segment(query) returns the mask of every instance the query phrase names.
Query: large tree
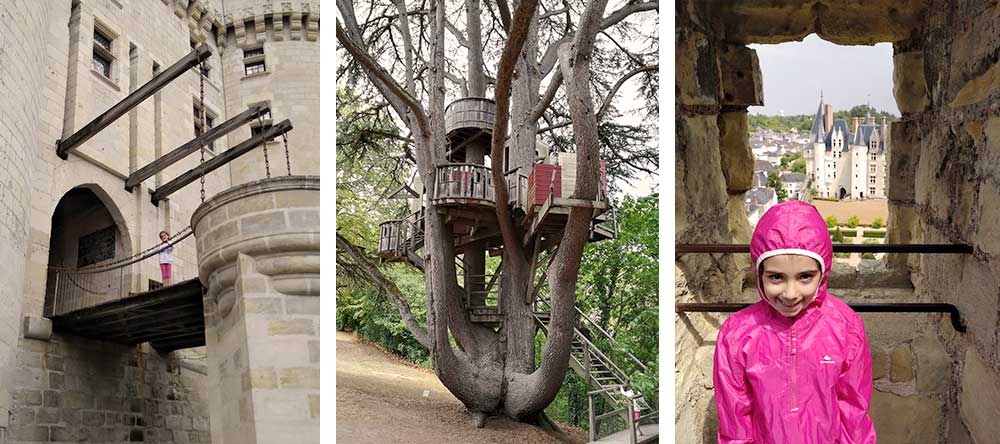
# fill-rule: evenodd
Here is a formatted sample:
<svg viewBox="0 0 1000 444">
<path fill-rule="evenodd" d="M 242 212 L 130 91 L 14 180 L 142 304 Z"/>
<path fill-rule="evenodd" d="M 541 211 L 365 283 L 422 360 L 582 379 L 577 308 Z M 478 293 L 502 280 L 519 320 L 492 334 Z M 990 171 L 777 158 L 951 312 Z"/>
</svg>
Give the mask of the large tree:
<svg viewBox="0 0 1000 444">
<path fill-rule="evenodd" d="M 523 0 L 512 7 L 502 0 L 483 5 L 477 0 L 467 0 L 458 7 L 441 0 L 415 2 L 372 0 L 356 5 L 353 0 L 338 0 L 337 40 L 347 54 L 345 68 L 338 73 L 358 85 L 364 79 L 384 100 L 409 135 L 391 137 L 407 142 L 424 189 L 434 190 L 435 166 L 445 161 L 446 137 L 444 119 L 446 96 L 485 97 L 491 87 L 496 106 L 496 125 L 493 130 L 490 157 L 499 160 L 506 141 L 509 145 L 507 169 L 530 168 L 535 161 L 535 143 L 540 134 L 556 147 L 571 144 L 577 157 L 576 200 L 595 201 L 600 181 L 599 158 L 607 157 L 610 171 L 623 176 L 636 171 L 655 171 L 655 150 L 641 149 L 601 150 L 601 142 L 615 137 L 627 139 L 635 146 L 648 142 L 648 133 L 638 124 L 625 124 L 608 118 L 620 116 L 613 103 L 624 81 L 641 75 L 647 98 L 653 101 L 647 119 L 655 119 L 655 51 L 644 52 L 622 37 L 634 31 L 633 14 L 658 10 L 656 1 L 631 1 L 605 15 L 607 0 L 553 1 Z M 535 359 L 536 326 L 531 304 L 533 243 L 521 243 L 525 234 L 506 205 L 497 205 L 497 218 L 503 242 L 499 301 L 504 320 L 497 330 L 470 321 L 458 276 L 452 229 L 428 200 L 424 229 L 426 323 L 419 323 L 399 289 L 347 238 L 338 233 L 338 250 L 371 276 L 373 282 L 389 294 L 415 339 L 430 350 L 436 374 L 447 388 L 475 415 L 480 425 L 487 415 L 498 414 L 533 422 L 556 395 L 568 365 L 575 321 L 575 294 L 582 251 L 588 239 L 593 208 L 572 207 L 547 276 L 552 315 L 539 363 Z M 508 202 L 506 178 L 501 168 L 492 168 L 496 202 Z M 592 91 L 604 96 L 596 106 Z M 645 38 L 655 40 L 655 27 Z"/>
</svg>

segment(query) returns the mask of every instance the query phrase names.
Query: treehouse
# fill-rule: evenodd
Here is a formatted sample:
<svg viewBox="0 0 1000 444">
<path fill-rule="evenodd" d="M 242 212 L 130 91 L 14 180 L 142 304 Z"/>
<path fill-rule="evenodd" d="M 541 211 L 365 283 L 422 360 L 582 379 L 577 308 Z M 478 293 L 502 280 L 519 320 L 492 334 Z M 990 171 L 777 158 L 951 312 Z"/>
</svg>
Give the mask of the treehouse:
<svg viewBox="0 0 1000 444">
<path fill-rule="evenodd" d="M 447 139 L 446 162 L 437 166 L 433 190 L 425 189 L 418 175 L 391 197 L 408 199 L 407 211 L 401 217 L 381 223 L 377 253 L 384 262 L 399 261 L 408 262 L 422 269 L 424 260 L 419 252 L 423 245 L 423 228 L 424 202 L 430 202 L 434 210 L 443 214 L 453 233 L 455 250 L 463 259 L 457 263 L 466 281 L 466 300 L 474 321 L 493 324 L 499 321 L 496 286 L 502 264 L 491 274 L 485 273 L 484 260 L 475 258 L 486 251 L 492 256 L 501 255 L 503 246 L 496 215 L 496 205 L 509 205 L 524 234 L 523 243 L 526 247 L 533 241 L 551 246 L 558 243 L 572 207 L 581 206 L 593 209 L 590 240 L 595 241 L 614 238 L 617 233 L 616 221 L 607 200 L 607 177 L 605 163 L 601 161 L 601 180 L 597 197 L 593 202 L 571 198 L 576 188 L 576 153 L 550 153 L 545 145 L 537 142 L 534 162 L 530 168 L 514 168 L 506 170 L 509 149 L 505 149 L 503 163 L 508 193 L 507 202 L 497 202 L 491 168 L 494 160 L 488 157 L 495 118 L 495 105 L 492 100 L 483 98 L 463 98 L 449 104 L 445 112 Z"/>
</svg>

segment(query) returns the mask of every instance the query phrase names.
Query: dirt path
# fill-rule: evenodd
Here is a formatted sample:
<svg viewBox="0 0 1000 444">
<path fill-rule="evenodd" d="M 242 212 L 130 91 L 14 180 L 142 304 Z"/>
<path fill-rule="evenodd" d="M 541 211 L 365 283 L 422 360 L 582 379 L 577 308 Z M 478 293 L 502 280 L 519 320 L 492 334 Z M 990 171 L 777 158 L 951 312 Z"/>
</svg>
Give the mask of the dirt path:
<svg viewBox="0 0 1000 444">
<path fill-rule="evenodd" d="M 502 419 L 489 419 L 484 429 L 476 429 L 460 402 L 446 390 L 434 374 L 424 369 L 414 367 L 376 348 L 360 342 L 351 334 L 338 331 L 336 335 L 336 437 L 338 443 L 421 444 L 465 443 L 486 444 L 563 444 L 538 428 Z M 578 433 L 579 443 L 586 442 L 582 433 Z M 422 396 L 426 389 L 428 397 Z"/>
</svg>

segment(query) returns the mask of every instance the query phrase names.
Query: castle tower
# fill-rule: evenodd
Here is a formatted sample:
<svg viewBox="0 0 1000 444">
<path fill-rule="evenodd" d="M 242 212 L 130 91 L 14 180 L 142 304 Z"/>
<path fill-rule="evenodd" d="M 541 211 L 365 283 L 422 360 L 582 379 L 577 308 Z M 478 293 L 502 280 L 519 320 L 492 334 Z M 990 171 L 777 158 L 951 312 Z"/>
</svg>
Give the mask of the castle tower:
<svg viewBox="0 0 1000 444">
<path fill-rule="evenodd" d="M 302 0 L 279 2 L 268 0 L 226 0 L 224 4 L 223 26 L 216 38 L 222 55 L 225 101 L 228 111 L 243 110 L 254 103 L 269 102 L 271 107 L 270 119 L 263 119 L 263 127 L 289 118 L 295 129 L 287 134 L 291 170 L 294 175 L 320 175 L 320 90 L 319 0 Z M 233 186 L 265 177 L 264 150 L 258 149 L 230 164 Z M 287 175 L 285 153 L 281 137 L 266 144 L 271 176 Z M 242 128 L 227 135 L 230 147 L 250 137 L 261 124 L 253 123 L 252 129 Z"/>
</svg>

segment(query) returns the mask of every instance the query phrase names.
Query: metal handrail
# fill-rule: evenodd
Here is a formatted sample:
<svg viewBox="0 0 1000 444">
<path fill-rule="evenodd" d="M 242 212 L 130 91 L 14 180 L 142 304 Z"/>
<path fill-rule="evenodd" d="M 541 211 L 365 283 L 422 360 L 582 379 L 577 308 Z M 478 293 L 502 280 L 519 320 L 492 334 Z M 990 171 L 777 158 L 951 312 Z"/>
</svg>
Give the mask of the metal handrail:
<svg viewBox="0 0 1000 444">
<path fill-rule="evenodd" d="M 939 313 L 948 313 L 953 327 L 956 331 L 965 332 L 967 328 L 962 321 L 959 310 L 953 304 L 939 303 L 847 303 L 855 312 L 876 312 Z M 675 313 L 696 312 L 737 312 L 753 304 L 747 303 L 675 303 Z"/>
<path fill-rule="evenodd" d="M 849 244 L 837 243 L 833 245 L 833 252 L 859 253 L 916 253 L 939 254 L 974 254 L 973 246 L 962 244 Z M 677 255 L 693 253 L 750 253 L 750 244 L 687 244 L 677 243 L 675 251 Z"/>
<path fill-rule="evenodd" d="M 618 374 L 616 376 L 626 383 L 630 382 L 630 379 L 624 371 L 622 370 L 595 345 L 574 327 L 574 336 L 579 339 L 595 353 L 602 362 L 605 365 L 610 369 L 617 371 Z M 541 327 L 547 331 L 548 329 L 544 322 L 543 323 L 536 313 L 532 314 Z"/>
<path fill-rule="evenodd" d="M 613 347 L 618 345 L 618 342 L 605 330 L 595 321 L 587 315 L 578 307 L 574 306 L 574 308 L 581 317 L 594 327 L 611 343 Z M 648 371 L 648 367 L 629 351 L 625 350 L 624 353 L 646 373 Z M 536 302 L 544 303 L 545 307 L 550 308 L 548 300 L 542 297 L 538 297 Z M 612 348 L 612 355 L 614 350 Z"/>
</svg>

